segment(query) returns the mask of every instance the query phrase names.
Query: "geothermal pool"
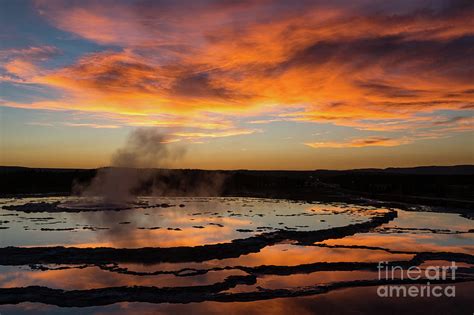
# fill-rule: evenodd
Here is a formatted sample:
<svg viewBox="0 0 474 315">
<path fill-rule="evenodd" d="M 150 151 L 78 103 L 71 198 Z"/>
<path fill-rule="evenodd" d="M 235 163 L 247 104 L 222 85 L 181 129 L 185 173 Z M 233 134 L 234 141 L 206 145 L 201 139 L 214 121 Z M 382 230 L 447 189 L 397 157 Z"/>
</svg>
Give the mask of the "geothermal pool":
<svg viewBox="0 0 474 315">
<path fill-rule="evenodd" d="M 146 247 L 192 246 L 226 242 L 266 232 L 281 230 L 292 230 L 309 231 L 348 225 L 354 222 L 362 222 L 374 215 L 387 210 L 371 207 L 351 206 L 344 204 L 312 204 L 279 200 L 243 198 L 138 198 L 134 203 L 119 206 L 121 210 L 110 210 L 117 206 L 95 204 L 90 200 L 79 198 L 63 198 L 28 198 L 17 200 L 2 200 L 0 242 L 0 246 L 53 246 L 58 245 L 82 247 L 125 247 L 129 248 Z M 35 208 L 36 203 L 58 204 L 54 212 L 38 212 L 41 208 Z M 29 204 L 28 214 L 22 211 L 11 211 L 3 208 L 19 206 Z M 73 210 L 78 212 L 67 212 Z"/>
<path fill-rule="evenodd" d="M 350 309 L 365 310 L 360 297 L 372 303 L 386 303 L 395 309 L 400 306 L 390 299 L 382 300 L 374 292 L 378 275 L 377 264 L 381 261 L 418 266 L 423 269 L 433 265 L 442 266 L 454 261 L 459 265 L 458 284 L 458 307 L 468 306 L 474 285 L 474 221 L 455 213 L 428 212 L 429 208 L 404 210 L 381 206 L 250 198 L 199 197 L 139 198 L 127 205 L 113 205 L 76 197 L 40 197 L 30 198 L 0 199 L 0 308 L 1 314 L 39 312 L 49 313 L 74 312 L 82 314 L 166 311 L 177 313 L 219 313 L 223 311 L 260 312 L 270 309 L 275 313 L 286 313 L 296 307 L 299 313 L 314 313 L 316 307 L 325 307 L 345 301 Z M 430 301 L 432 309 L 442 310 L 444 299 Z M 424 302 L 414 298 L 412 306 L 417 309 Z"/>
</svg>

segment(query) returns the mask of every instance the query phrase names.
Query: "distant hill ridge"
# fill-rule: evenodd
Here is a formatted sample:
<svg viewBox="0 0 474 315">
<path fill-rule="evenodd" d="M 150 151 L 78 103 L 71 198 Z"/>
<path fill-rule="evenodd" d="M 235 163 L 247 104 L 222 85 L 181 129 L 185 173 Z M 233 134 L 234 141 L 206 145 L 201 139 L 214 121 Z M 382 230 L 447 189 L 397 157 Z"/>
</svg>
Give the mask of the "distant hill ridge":
<svg viewBox="0 0 474 315">
<path fill-rule="evenodd" d="M 383 169 L 372 168 L 360 169 L 351 169 L 339 171 L 337 170 L 317 170 L 317 172 L 349 172 L 372 173 L 384 173 L 399 174 L 422 175 L 474 175 L 474 165 L 456 165 L 454 166 L 429 166 L 407 167 L 391 167 Z"/>
<path fill-rule="evenodd" d="M 246 170 L 242 169 L 236 170 L 205 170 L 208 171 L 237 172 L 247 172 L 245 171 L 266 173 L 269 172 L 276 172 L 280 173 L 287 172 L 314 172 L 322 174 L 353 173 L 383 173 L 398 174 L 421 175 L 474 175 L 474 165 L 456 165 L 452 166 L 428 166 L 406 167 L 373 168 L 352 169 L 342 170 L 318 169 L 313 171 L 309 170 L 296 171 L 292 170 L 284 171 L 286 170 Z M 66 172 L 77 171 L 94 170 L 96 169 L 65 168 L 36 168 L 17 166 L 0 166 L 0 173 L 10 173 L 35 170 L 35 171 L 58 172 Z"/>
</svg>

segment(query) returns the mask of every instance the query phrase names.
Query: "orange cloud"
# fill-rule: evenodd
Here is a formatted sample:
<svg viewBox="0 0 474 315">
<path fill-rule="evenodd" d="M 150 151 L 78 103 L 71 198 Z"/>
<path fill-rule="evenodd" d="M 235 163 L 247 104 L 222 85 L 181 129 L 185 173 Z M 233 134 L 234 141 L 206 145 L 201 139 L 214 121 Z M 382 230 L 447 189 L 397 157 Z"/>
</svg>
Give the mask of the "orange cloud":
<svg viewBox="0 0 474 315">
<path fill-rule="evenodd" d="M 172 134 L 179 137 L 181 137 L 190 139 L 201 138 L 216 138 L 232 136 L 253 134 L 254 133 L 259 132 L 259 130 L 253 129 L 230 129 L 232 130 L 228 130 L 219 132 L 179 132 Z"/>
<path fill-rule="evenodd" d="M 38 71 L 36 66 L 30 62 L 18 59 L 17 60 L 13 60 L 7 63 L 3 66 L 5 70 L 11 74 L 24 79 L 27 79 L 36 75 Z"/>
<path fill-rule="evenodd" d="M 365 147 L 378 146 L 389 147 L 396 146 L 404 144 L 407 144 L 411 142 L 411 140 L 405 139 L 395 139 L 383 137 L 371 137 L 367 138 L 359 139 L 354 139 L 349 141 L 337 142 L 327 141 L 329 142 L 318 142 L 306 143 L 304 144 L 313 148 L 352 148 Z"/>
<path fill-rule="evenodd" d="M 6 51 L 2 55 L 14 56 L 5 65 L 1 79 L 36 84 L 62 91 L 63 97 L 30 103 L 4 102 L 0 105 L 22 108 L 77 111 L 114 114 L 122 124 L 141 126 L 184 127 L 201 130 L 183 131 L 182 137 L 216 137 L 242 134 L 243 129 L 236 126 L 235 117 L 248 117 L 277 112 L 272 118 L 250 121 L 256 123 L 283 121 L 327 123 L 359 129 L 386 132 L 409 130 L 425 134 L 428 128 L 442 128 L 429 125 L 426 116 L 442 111 L 468 111 L 473 109 L 474 84 L 472 80 L 474 52 L 473 18 L 474 5 L 458 2 L 432 7 L 416 4 L 386 6 L 379 2 L 349 5 L 313 2 L 294 5 L 276 0 L 272 1 L 228 2 L 197 2 L 190 4 L 151 2 L 134 3 L 35 1 L 39 13 L 55 27 L 102 45 L 114 45 L 121 48 L 86 54 L 69 66 L 53 69 L 42 68 L 36 64 L 57 52 L 52 48 Z M 357 147 L 372 145 L 391 146 L 404 143 L 389 137 L 348 142 L 343 145 Z M 465 127 L 457 127 L 462 121 L 452 121 L 446 132 L 470 131 Z M 312 148 L 327 145 L 338 147 L 337 143 L 311 143 Z M 246 135 L 255 131 L 245 130 Z"/>
<path fill-rule="evenodd" d="M 34 77 L 39 75 L 41 69 L 35 64 L 38 62 L 44 61 L 60 53 L 57 48 L 50 46 L 33 46 L 21 49 L 15 49 L 15 48 L 0 50 L 0 60 L 3 64 L 2 67 L 7 74 L 0 74 L 0 81 L 3 81 L 19 83 L 29 83 Z"/>
</svg>

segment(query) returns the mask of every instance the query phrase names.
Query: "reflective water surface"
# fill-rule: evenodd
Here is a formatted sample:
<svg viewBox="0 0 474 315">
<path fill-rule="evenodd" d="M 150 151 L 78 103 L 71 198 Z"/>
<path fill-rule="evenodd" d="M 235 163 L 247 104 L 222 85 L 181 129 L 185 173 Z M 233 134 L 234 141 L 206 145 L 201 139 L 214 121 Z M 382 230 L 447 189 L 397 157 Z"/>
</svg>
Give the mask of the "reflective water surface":
<svg viewBox="0 0 474 315">
<path fill-rule="evenodd" d="M 0 200 L 2 205 L 10 205 L 40 202 L 60 202 L 60 206 L 64 205 L 64 212 L 41 212 L 27 213 L 0 209 L 0 221 L 3 221 L 0 231 L 0 246 L 18 246 L 73 245 L 77 247 L 155 247 L 190 246 L 226 242 L 239 238 L 243 238 L 260 233 L 283 229 L 308 231 L 347 225 L 353 222 L 362 222 L 379 210 L 371 207 L 349 206 L 342 204 L 313 204 L 267 199 L 243 198 L 139 198 L 136 208 L 117 211 L 110 210 L 98 211 L 66 212 L 70 205 L 83 206 L 84 202 L 77 198 L 57 197 L 59 198 L 26 198 L 15 200 Z M 152 207 L 161 204 L 171 205 L 168 207 Z"/>
<path fill-rule="evenodd" d="M 255 276 L 254 282 L 225 285 L 210 296 L 275 292 L 282 290 L 298 293 L 293 297 L 254 299 L 237 302 L 213 302 L 211 298 L 198 303 L 183 304 L 120 302 L 102 306 L 66 307 L 28 302 L 0 305 L 0 314 L 20 314 L 27 313 L 60 314 L 67 313 L 88 314 L 171 313 L 175 314 L 260 313 L 285 314 L 289 313 L 308 314 L 320 313 L 377 314 L 374 310 L 384 308 L 403 313 L 411 311 L 445 312 L 468 309 L 471 304 L 474 281 L 456 283 L 457 292 L 454 304 L 447 297 L 434 299 L 422 298 L 397 299 L 377 297 L 376 286 L 358 284 L 379 279 L 377 264 L 382 261 L 397 263 L 411 262 L 424 270 L 432 266 L 447 266 L 451 263 L 449 253 L 463 253 L 469 255 L 456 262 L 470 278 L 474 264 L 474 226 L 473 221 L 453 213 L 419 212 L 396 209 L 397 217 L 370 230 L 361 232 L 353 231 L 344 236 L 333 236 L 319 242 L 302 244 L 290 239 L 266 246 L 254 252 L 221 259 L 146 264 L 138 262 L 66 264 L 0 265 L 0 288 L 17 288 L 37 286 L 66 290 L 82 290 L 87 294 L 93 289 L 139 286 L 147 288 L 180 287 L 184 293 L 196 286 L 208 287 L 228 283 L 235 277 Z M 343 229 L 394 210 L 340 203 L 313 203 L 251 198 L 141 198 L 128 209 L 115 210 L 95 208 L 81 199 L 67 197 L 2 199 L 0 213 L 0 247 L 62 246 L 91 248 L 98 247 L 130 248 L 192 246 L 222 243 L 278 231 L 318 231 L 338 227 Z M 41 203 L 60 203 L 54 211 L 30 211 L 9 210 L 7 206 Z M 339 289 L 322 294 L 306 294 L 306 289 L 335 283 L 347 283 Z M 445 256 L 413 262 L 421 252 L 445 252 Z"/>
</svg>

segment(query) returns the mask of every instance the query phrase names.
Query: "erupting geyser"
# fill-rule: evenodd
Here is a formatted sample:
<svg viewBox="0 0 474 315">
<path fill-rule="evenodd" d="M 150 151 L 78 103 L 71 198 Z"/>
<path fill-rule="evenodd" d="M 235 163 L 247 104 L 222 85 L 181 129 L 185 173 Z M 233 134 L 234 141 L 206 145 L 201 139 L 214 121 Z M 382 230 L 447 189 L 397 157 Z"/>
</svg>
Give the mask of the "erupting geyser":
<svg viewBox="0 0 474 315">
<path fill-rule="evenodd" d="M 168 146 L 169 141 L 168 136 L 163 134 L 156 128 L 139 128 L 130 133 L 124 146 L 116 151 L 111 158 L 111 167 L 102 168 L 98 170 L 96 175 L 89 184 L 84 186 L 77 184 L 74 189 L 78 195 L 86 198 L 76 204 L 72 204 L 64 205 L 64 207 L 99 208 L 129 208 L 134 202 L 137 192 L 142 184 L 153 179 L 156 170 L 144 168 L 155 168 L 165 166 L 169 160 L 175 160 L 181 157 L 185 152 L 184 147 L 175 147 L 172 149 Z"/>
</svg>

